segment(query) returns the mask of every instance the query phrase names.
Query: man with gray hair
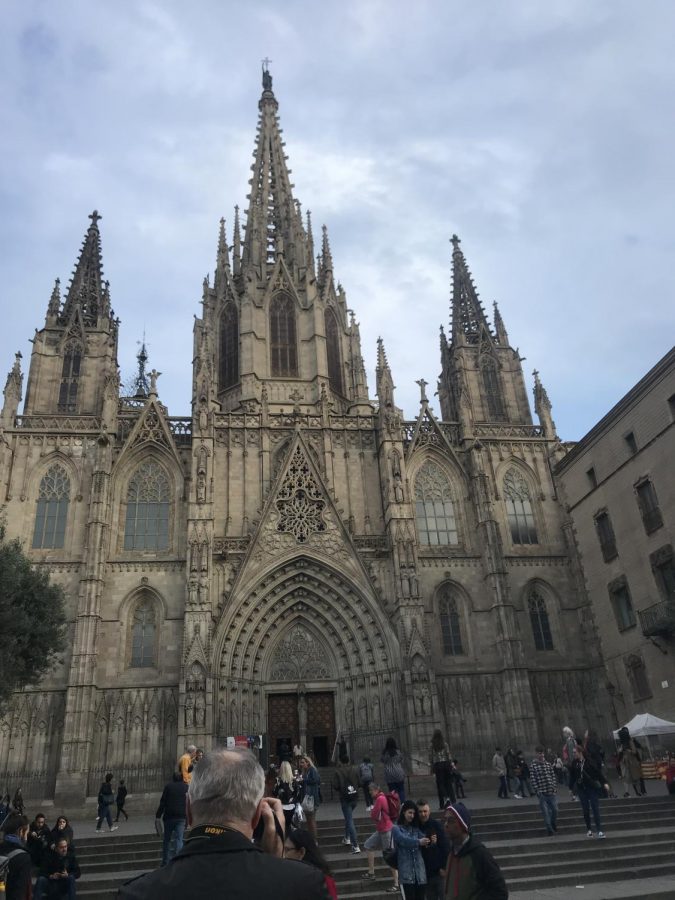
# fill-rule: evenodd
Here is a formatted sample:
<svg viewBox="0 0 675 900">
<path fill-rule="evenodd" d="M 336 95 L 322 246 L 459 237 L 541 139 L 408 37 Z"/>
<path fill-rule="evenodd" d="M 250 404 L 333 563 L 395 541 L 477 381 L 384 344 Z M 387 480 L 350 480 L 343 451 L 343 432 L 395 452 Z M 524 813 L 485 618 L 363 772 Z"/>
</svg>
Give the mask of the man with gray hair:
<svg viewBox="0 0 675 900">
<path fill-rule="evenodd" d="M 187 798 L 187 819 L 190 830 L 182 849 L 166 866 L 128 882 L 119 889 L 118 899 L 127 900 L 201 900 L 205 897 L 222 897 L 228 900 L 300 900 L 328 900 L 328 894 L 321 871 L 303 863 L 284 859 L 283 809 L 279 800 L 264 797 L 264 771 L 250 751 L 218 749 L 207 754 L 193 772 Z M 262 835 L 257 843 L 253 842 L 254 830 L 259 829 L 263 825 Z"/>
</svg>

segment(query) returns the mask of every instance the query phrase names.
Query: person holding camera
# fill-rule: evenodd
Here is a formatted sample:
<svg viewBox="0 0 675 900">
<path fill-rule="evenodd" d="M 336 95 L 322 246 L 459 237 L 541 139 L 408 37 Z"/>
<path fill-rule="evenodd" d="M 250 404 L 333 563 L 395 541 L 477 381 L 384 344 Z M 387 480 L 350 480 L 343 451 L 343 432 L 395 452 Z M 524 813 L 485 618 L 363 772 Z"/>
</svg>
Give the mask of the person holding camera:
<svg viewBox="0 0 675 900">
<path fill-rule="evenodd" d="M 224 890 L 229 900 L 273 897 L 277 900 L 327 900 L 328 895 L 322 873 L 315 868 L 282 858 L 284 854 L 284 816 L 279 799 L 263 797 L 265 773 L 251 751 L 218 749 L 206 754 L 193 773 L 187 797 L 187 819 L 190 831 L 182 849 L 166 866 L 127 882 L 118 891 L 119 900 L 202 900 Z"/>
</svg>

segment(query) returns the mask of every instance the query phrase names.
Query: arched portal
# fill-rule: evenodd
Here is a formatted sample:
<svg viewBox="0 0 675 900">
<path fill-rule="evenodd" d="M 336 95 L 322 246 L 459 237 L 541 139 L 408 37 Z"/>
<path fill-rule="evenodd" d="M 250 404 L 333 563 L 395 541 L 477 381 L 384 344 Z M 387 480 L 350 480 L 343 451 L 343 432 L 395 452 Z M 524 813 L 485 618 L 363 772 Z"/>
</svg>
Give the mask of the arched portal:
<svg viewBox="0 0 675 900">
<path fill-rule="evenodd" d="M 229 609 L 219 626 L 214 644 L 219 668 L 219 725 L 220 737 L 231 734 L 236 722 L 239 734 L 263 732 L 270 736 L 270 750 L 274 755 L 278 739 L 305 740 L 307 749 L 321 758 L 331 754 L 338 734 L 349 740 L 353 752 L 370 740 L 379 745 L 384 730 L 397 728 L 394 710 L 399 709 L 400 656 L 395 632 L 376 599 L 322 561 L 304 555 L 280 565 L 263 576 L 239 598 L 233 596 Z"/>
</svg>

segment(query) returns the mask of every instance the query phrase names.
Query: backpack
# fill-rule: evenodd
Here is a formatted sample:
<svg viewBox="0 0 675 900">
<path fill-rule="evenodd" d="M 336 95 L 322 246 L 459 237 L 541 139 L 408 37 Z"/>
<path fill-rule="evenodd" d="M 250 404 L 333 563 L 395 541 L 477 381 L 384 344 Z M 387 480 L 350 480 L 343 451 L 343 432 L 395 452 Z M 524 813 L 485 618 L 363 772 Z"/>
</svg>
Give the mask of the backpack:
<svg viewBox="0 0 675 900">
<path fill-rule="evenodd" d="M 6 855 L 0 855 L 0 885 L 5 887 L 9 872 L 10 861 L 19 854 L 28 852 L 22 848 L 18 848 L 11 851 Z"/>
<path fill-rule="evenodd" d="M 374 777 L 374 769 L 372 763 L 360 763 L 359 769 L 359 773 L 362 784 L 366 784 L 373 781 Z"/>
<path fill-rule="evenodd" d="M 385 797 L 387 801 L 388 813 L 391 820 L 395 823 L 398 821 L 401 805 L 399 796 L 396 791 L 392 791 L 385 794 Z"/>
<path fill-rule="evenodd" d="M 353 803 L 356 803 L 358 796 L 358 787 L 354 782 L 355 769 L 351 768 L 342 771 L 339 776 L 341 800 Z"/>
</svg>

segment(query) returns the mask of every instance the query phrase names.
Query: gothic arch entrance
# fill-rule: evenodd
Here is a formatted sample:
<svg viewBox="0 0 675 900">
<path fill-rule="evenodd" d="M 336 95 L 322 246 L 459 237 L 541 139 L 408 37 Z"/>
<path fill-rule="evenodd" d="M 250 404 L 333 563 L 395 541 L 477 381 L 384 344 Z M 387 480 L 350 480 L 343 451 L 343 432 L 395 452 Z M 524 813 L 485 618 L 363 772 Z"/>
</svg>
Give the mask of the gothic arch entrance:
<svg viewBox="0 0 675 900">
<path fill-rule="evenodd" d="M 234 596 L 214 640 L 218 674 L 219 736 L 262 732 L 268 734 L 270 755 L 276 754 L 277 740 L 290 738 L 295 741 L 305 734 L 305 749 L 318 755 L 320 762 L 332 754 L 336 735 L 382 729 L 385 717 L 393 727 L 395 711 L 401 708 L 399 647 L 394 630 L 375 597 L 370 598 L 342 573 L 309 555 L 302 555 L 276 566 L 238 597 Z"/>
</svg>

